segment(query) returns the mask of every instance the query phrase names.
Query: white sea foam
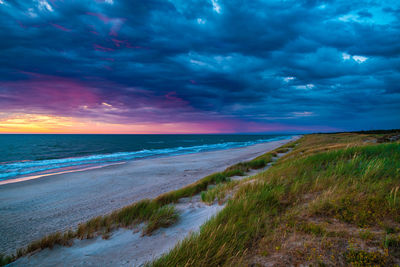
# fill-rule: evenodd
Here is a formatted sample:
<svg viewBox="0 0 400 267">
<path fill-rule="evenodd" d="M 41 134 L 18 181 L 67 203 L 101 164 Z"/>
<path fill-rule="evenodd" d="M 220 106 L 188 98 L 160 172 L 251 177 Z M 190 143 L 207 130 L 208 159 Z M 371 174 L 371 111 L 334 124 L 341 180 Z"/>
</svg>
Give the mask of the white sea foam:
<svg viewBox="0 0 400 267">
<path fill-rule="evenodd" d="M 172 148 L 156 149 L 144 149 L 139 151 L 129 152 L 122 152 L 107 154 L 99 154 L 87 156 L 66 158 L 44 160 L 24 161 L 0 164 L 0 180 L 4 180 L 11 179 L 33 174 L 45 174 L 62 172 L 67 170 L 71 171 L 72 170 L 77 171 L 83 168 L 110 163 L 151 157 L 155 157 L 176 155 L 196 153 L 206 151 L 234 148 L 248 146 L 260 143 L 286 139 L 290 138 L 292 136 L 281 136 L 268 139 L 260 139 L 255 141 L 239 142 L 229 142 L 183 147 L 181 146 Z"/>
</svg>

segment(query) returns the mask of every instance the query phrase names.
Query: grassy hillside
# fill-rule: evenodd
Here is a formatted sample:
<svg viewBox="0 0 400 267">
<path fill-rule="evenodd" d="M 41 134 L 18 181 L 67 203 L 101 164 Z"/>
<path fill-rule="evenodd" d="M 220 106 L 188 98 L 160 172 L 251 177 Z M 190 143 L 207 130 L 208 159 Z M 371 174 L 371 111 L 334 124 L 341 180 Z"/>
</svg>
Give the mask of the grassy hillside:
<svg viewBox="0 0 400 267">
<path fill-rule="evenodd" d="M 200 233 L 188 237 L 169 253 L 151 264 L 153 266 L 269 266 L 306 265 L 329 266 L 335 265 L 372 266 L 395 266 L 400 264 L 400 143 L 392 138 L 385 138 L 391 142 L 382 143 L 382 133 L 360 134 L 356 133 L 308 135 L 299 140 L 293 150 L 281 159 L 271 168 L 252 179 L 239 182 L 231 182 L 210 190 L 219 192 L 203 192 L 204 200 L 214 199 L 216 195 L 232 195 L 224 210 L 202 227 Z M 397 133 L 390 133 L 393 137 Z"/>
</svg>

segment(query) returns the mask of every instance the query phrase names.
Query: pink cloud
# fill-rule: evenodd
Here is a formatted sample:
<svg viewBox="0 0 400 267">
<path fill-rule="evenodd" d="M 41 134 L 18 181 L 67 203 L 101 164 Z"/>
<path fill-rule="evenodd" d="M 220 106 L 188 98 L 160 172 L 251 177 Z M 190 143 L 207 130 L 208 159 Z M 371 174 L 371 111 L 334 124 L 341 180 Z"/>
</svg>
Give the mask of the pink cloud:
<svg viewBox="0 0 400 267">
<path fill-rule="evenodd" d="M 93 46 L 96 51 L 109 52 L 114 51 L 114 49 L 106 47 L 101 46 L 97 44 L 94 44 Z"/>
<path fill-rule="evenodd" d="M 113 40 L 115 46 L 120 47 L 122 45 L 126 45 L 127 41 L 125 40 L 112 39 L 112 42 Z"/>
<path fill-rule="evenodd" d="M 66 28 L 60 25 L 53 23 L 51 23 L 49 24 L 56 28 L 61 30 L 64 31 L 68 32 L 72 30 L 67 28 Z"/>
<path fill-rule="evenodd" d="M 111 29 L 109 33 L 110 36 L 118 36 L 118 34 L 116 30 L 115 29 Z"/>
<path fill-rule="evenodd" d="M 112 19 L 111 19 L 104 15 L 100 13 L 86 12 L 87 15 L 94 16 L 98 18 L 105 23 L 109 23 Z"/>
<path fill-rule="evenodd" d="M 189 102 L 179 97 L 175 91 L 171 91 L 164 95 L 164 99 L 160 99 L 159 101 L 156 102 L 161 106 L 159 107 L 188 107 L 189 109 Z"/>
<path fill-rule="evenodd" d="M 24 80 L 7 82 L 0 82 L 0 87 L 7 92 L 7 99 L 1 108 L 5 111 L 12 109 L 16 109 L 19 111 L 26 109 L 31 110 L 37 109 L 41 110 L 43 109 L 55 111 L 55 112 L 60 111 L 69 113 L 74 112 L 74 108 L 84 105 L 94 105 L 100 102 L 100 98 L 96 92 L 96 88 L 86 83 L 77 81 L 73 79 L 55 76 L 38 74 L 37 73 L 21 72 L 27 75 L 28 79 Z"/>
<path fill-rule="evenodd" d="M 18 25 L 22 28 L 25 29 L 28 27 L 26 26 L 23 24 L 22 23 L 22 22 L 17 20 Z"/>
<path fill-rule="evenodd" d="M 132 49 L 146 49 L 146 48 L 139 46 L 132 46 L 128 40 L 121 40 L 114 38 L 112 38 L 111 41 L 113 42 L 116 47 L 121 48 L 119 47 L 124 47 Z"/>
<path fill-rule="evenodd" d="M 148 48 L 140 46 L 132 46 L 131 44 L 127 43 L 126 47 L 128 48 L 135 49 L 148 49 Z"/>
<path fill-rule="evenodd" d="M 26 79 L 17 81 L 0 82 L 0 112 L 11 113 L 21 113 L 44 114 L 69 117 L 77 119 L 87 119 L 94 123 L 103 123 L 105 127 L 97 130 L 104 133 L 111 131 L 118 133 L 138 133 L 138 125 L 145 125 L 141 133 L 178 133 L 200 133 L 269 132 L 320 131 L 332 131 L 332 128 L 315 125 L 311 126 L 301 126 L 262 122 L 246 121 L 242 119 L 227 118 L 222 115 L 216 116 L 207 112 L 203 112 L 192 107 L 190 103 L 180 97 L 174 90 L 163 95 L 159 95 L 141 88 L 126 88 L 122 85 L 96 79 L 92 77 L 86 77 L 84 82 L 71 78 L 19 71 L 26 76 Z M 78 132 L 86 133 L 94 130 L 87 125 L 84 129 L 71 129 Z M 115 93 L 123 90 L 129 92 L 129 96 Z M 110 87 L 114 90 L 103 90 Z M 106 109 L 103 103 L 107 103 Z M 120 129 L 115 125 L 121 125 Z"/>
</svg>

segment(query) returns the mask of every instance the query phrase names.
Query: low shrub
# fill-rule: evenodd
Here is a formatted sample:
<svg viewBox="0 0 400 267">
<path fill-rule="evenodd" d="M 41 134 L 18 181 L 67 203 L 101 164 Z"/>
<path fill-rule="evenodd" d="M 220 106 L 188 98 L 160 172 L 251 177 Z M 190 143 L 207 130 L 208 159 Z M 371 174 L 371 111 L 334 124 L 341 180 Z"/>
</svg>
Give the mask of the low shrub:
<svg viewBox="0 0 400 267">
<path fill-rule="evenodd" d="M 345 254 L 345 258 L 347 262 L 353 266 L 383 266 L 386 264 L 387 258 L 385 255 L 379 252 L 366 252 L 368 251 L 349 249 Z"/>
</svg>

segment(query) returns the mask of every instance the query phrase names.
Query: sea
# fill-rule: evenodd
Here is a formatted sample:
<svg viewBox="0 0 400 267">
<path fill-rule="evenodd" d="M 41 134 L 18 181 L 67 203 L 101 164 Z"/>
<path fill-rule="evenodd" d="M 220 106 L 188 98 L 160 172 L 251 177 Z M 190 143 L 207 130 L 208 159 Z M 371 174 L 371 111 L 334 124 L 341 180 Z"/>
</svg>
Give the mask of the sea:
<svg viewBox="0 0 400 267">
<path fill-rule="evenodd" d="M 269 135 L 265 134 L 249 135 L 232 134 L 184 135 L 112 135 L 64 134 L 0 134 L 0 181 L 33 176 L 45 176 L 60 173 L 70 172 L 93 168 L 98 168 L 110 165 L 123 163 L 129 161 L 155 157 L 160 157 L 196 153 L 206 151 L 220 150 L 243 147 L 278 140 L 289 139 L 293 135 Z"/>
</svg>

